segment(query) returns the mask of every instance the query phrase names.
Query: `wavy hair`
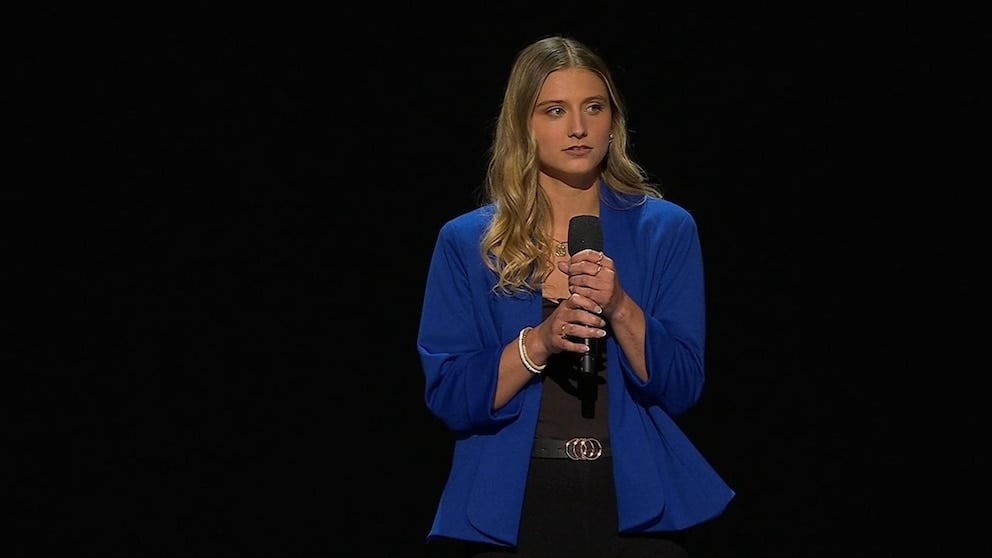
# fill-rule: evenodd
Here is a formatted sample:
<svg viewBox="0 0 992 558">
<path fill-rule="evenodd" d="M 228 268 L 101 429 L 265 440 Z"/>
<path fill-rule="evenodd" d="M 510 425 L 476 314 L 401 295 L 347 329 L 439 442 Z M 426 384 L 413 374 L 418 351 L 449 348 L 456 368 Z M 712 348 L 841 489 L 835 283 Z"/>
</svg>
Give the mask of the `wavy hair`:
<svg viewBox="0 0 992 558">
<path fill-rule="evenodd" d="M 642 201 L 648 197 L 663 197 L 660 188 L 651 183 L 645 170 L 634 161 L 629 151 L 627 120 L 623 102 L 607 65 L 596 52 L 575 39 L 559 36 L 551 36 L 539 40 L 522 49 L 514 60 L 495 127 L 483 188 L 483 203 L 493 203 L 494 214 L 480 244 L 485 263 L 498 277 L 492 289 L 506 294 L 537 291 L 554 264 L 551 255 L 551 217 L 550 202 L 539 184 L 539 165 L 536 142 L 530 127 L 532 113 L 541 88 L 549 74 L 560 69 L 577 68 L 592 71 L 602 79 L 608 91 L 612 117 L 611 130 L 613 138 L 601 167 L 601 179 L 613 192 L 639 197 Z"/>
</svg>

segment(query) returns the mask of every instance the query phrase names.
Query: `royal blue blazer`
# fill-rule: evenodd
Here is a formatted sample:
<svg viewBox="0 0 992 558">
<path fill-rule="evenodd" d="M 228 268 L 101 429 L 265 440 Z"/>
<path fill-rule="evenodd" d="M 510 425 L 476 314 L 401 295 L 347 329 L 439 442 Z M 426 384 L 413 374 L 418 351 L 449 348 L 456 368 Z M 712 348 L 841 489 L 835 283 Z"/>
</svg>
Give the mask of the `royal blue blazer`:
<svg viewBox="0 0 992 558">
<path fill-rule="evenodd" d="M 600 185 L 600 215 L 605 253 L 613 259 L 622 286 L 646 313 L 645 353 L 650 380 L 641 382 L 613 338 L 606 337 L 608 355 L 618 355 L 607 362 L 608 421 L 620 532 L 643 532 L 684 529 L 720 515 L 735 495 L 672 419 L 689 410 L 699 400 L 704 384 L 705 306 L 702 255 L 695 221 L 685 209 L 664 199 L 649 199 L 639 204 Z M 515 339 L 523 327 L 537 324 L 542 318 L 541 294 L 498 295 L 491 290 L 496 278 L 481 260 L 479 243 L 494 210 L 487 205 L 453 218 L 439 229 L 427 276 L 417 345 L 425 378 L 425 402 L 430 412 L 455 435 L 452 462 L 427 539 L 439 536 L 504 545 L 515 545 L 541 398 L 542 384 L 536 377 L 498 411 L 491 410 L 502 348 Z"/>
</svg>

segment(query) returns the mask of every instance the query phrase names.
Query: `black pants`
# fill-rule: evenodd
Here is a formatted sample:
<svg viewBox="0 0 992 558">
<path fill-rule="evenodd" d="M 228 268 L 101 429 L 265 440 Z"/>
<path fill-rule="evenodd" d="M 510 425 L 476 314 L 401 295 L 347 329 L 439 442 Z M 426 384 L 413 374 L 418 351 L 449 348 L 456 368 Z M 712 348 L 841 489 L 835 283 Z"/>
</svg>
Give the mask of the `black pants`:
<svg viewBox="0 0 992 558">
<path fill-rule="evenodd" d="M 688 558 L 685 533 L 679 532 L 630 535 L 618 535 L 617 512 L 610 457 L 606 457 L 593 461 L 572 461 L 565 459 L 532 458 L 524 500 L 517 549 L 446 539 L 436 540 L 429 544 L 428 555 L 437 558 L 490 558 L 505 557 L 528 558 Z"/>
</svg>

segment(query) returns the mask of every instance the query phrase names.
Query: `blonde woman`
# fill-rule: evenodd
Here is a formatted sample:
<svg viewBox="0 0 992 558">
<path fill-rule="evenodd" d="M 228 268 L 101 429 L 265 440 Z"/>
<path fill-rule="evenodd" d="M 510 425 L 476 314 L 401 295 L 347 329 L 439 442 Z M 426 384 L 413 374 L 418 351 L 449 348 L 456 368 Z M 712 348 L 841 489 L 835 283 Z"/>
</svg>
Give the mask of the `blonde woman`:
<svg viewBox="0 0 992 558">
<path fill-rule="evenodd" d="M 442 225 L 430 263 L 417 341 L 425 379 L 426 407 L 455 435 L 453 458 L 427 542 L 435 556 L 599 557 L 610 556 L 688 556 L 686 529 L 721 515 L 734 494 L 673 420 L 697 403 L 704 385 L 705 310 L 702 259 L 696 224 L 687 211 L 664 198 L 629 153 L 624 105 L 606 64 L 593 50 L 571 38 L 555 36 L 540 39 L 519 52 L 510 72 L 490 151 L 485 204 Z"/>
</svg>

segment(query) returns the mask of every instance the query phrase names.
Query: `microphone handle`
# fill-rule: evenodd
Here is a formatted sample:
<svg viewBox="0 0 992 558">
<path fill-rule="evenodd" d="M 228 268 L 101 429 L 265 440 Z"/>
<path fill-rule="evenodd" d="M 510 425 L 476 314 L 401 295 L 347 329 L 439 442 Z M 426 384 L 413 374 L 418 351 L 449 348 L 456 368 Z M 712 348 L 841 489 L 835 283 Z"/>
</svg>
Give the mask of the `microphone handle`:
<svg viewBox="0 0 992 558">
<path fill-rule="evenodd" d="M 580 354 L 580 372 L 583 374 L 591 375 L 596 373 L 595 358 L 596 345 L 593 340 L 588 338 L 584 339 L 584 343 L 589 349 L 587 352 Z"/>
</svg>

